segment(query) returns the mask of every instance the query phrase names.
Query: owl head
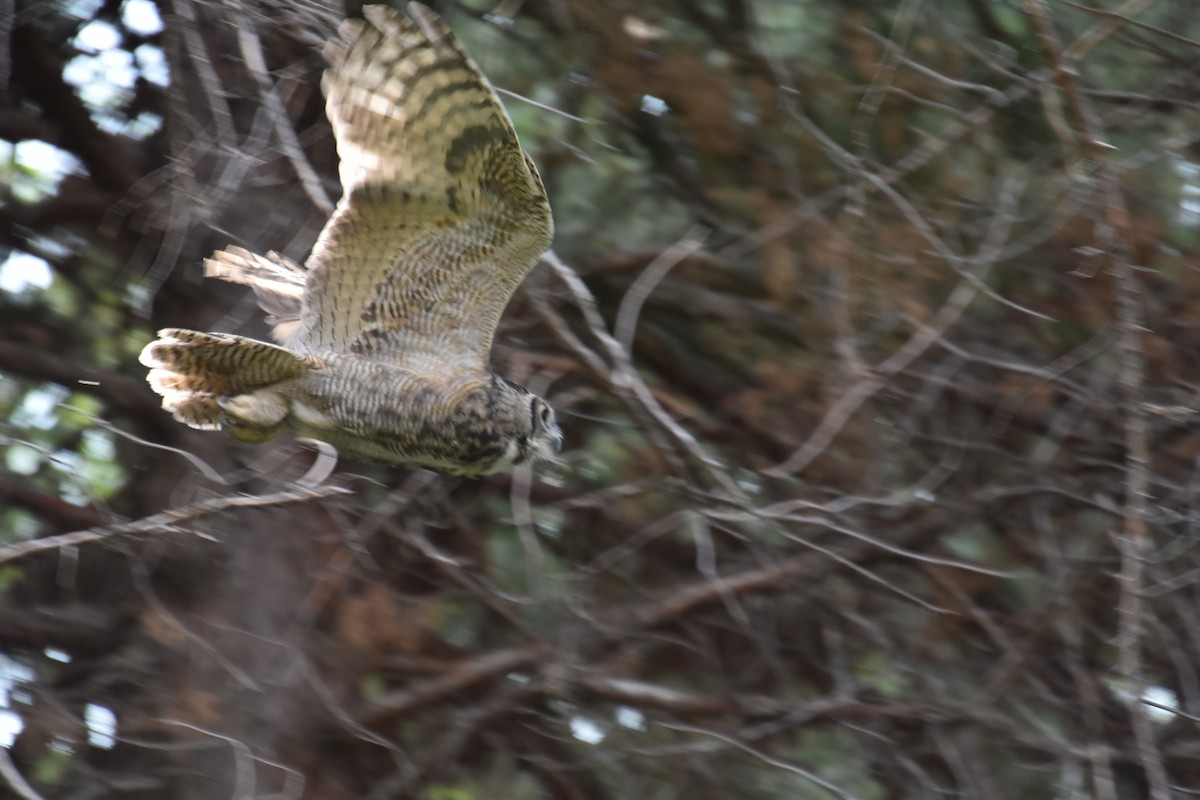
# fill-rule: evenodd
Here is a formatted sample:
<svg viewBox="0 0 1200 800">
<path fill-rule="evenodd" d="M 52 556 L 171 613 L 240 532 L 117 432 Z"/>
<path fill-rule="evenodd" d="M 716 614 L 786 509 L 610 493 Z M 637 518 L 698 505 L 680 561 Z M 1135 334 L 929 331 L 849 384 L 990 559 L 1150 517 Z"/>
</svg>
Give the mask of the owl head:
<svg viewBox="0 0 1200 800">
<path fill-rule="evenodd" d="M 508 412 L 501 415 L 507 418 L 508 440 L 506 451 L 489 470 L 498 471 L 512 465 L 525 463 L 529 461 L 552 460 L 561 448 L 562 434 L 556 422 L 554 411 L 546 401 L 517 384 L 499 376 L 495 376 L 493 385 L 494 401 Z"/>
<path fill-rule="evenodd" d="M 562 441 L 562 433 L 556 422 L 555 412 L 544 400 L 537 396 L 529 393 L 529 410 L 530 434 L 522 443 L 516 463 L 521 463 L 529 459 L 538 460 L 553 459 L 561 449 Z"/>
</svg>

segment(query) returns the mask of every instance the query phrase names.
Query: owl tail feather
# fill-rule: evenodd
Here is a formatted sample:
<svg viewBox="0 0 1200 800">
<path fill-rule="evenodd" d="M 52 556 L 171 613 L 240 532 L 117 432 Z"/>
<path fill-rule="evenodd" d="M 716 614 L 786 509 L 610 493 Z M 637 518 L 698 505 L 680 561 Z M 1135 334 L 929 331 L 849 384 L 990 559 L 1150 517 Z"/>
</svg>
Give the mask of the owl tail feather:
<svg viewBox="0 0 1200 800">
<path fill-rule="evenodd" d="M 302 307 L 307 278 L 307 270 L 284 256 L 274 252 L 262 256 L 240 247 L 230 246 L 224 250 L 218 251 L 205 261 L 205 276 L 249 286 L 254 290 L 261 308 L 268 313 L 267 322 L 273 326 L 272 335 L 277 342 L 286 344 L 300 333 Z"/>
<path fill-rule="evenodd" d="M 158 339 L 147 345 L 139 356 L 140 363 L 149 368 L 148 381 L 152 389 L 163 397 L 163 408 L 173 413 L 177 420 L 197 429 L 220 429 L 221 411 L 217 401 L 220 397 L 234 397 L 298 377 L 307 371 L 321 367 L 321 359 L 296 353 L 281 347 L 232 334 L 206 333 L 180 329 L 163 329 L 158 332 Z"/>
</svg>

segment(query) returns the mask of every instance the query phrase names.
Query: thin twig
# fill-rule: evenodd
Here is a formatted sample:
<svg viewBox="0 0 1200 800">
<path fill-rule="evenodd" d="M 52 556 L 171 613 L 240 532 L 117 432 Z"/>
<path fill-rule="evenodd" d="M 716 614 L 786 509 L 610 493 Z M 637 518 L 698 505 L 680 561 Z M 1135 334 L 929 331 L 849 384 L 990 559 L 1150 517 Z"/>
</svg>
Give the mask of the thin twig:
<svg viewBox="0 0 1200 800">
<path fill-rule="evenodd" d="M 677 242 L 658 255 L 638 276 L 622 298 L 613 328 L 616 340 L 628 351 L 632 351 L 634 336 L 641 308 L 655 288 L 673 268 L 703 246 L 709 231 L 703 226 L 695 225 Z"/>
<path fill-rule="evenodd" d="M 305 155 L 284 105 L 270 76 L 260 40 L 251 20 L 242 11 L 242 7 L 233 0 L 226 0 L 237 21 L 237 34 L 239 49 L 247 67 L 259 85 L 260 101 L 270 113 L 281 151 L 291 164 L 305 192 L 316 207 L 325 214 L 331 214 L 335 207 L 325 191 L 321 180 Z"/>
<path fill-rule="evenodd" d="M 212 498 L 130 522 L 101 526 L 8 545 L 0 549 L 0 564 L 41 552 L 115 538 L 161 533 L 177 530 L 181 524 L 235 508 L 263 508 L 288 504 L 308 502 L 333 496 L 351 494 L 351 490 L 337 486 L 325 486 L 317 488 L 292 489 L 260 496 L 224 496 Z"/>
<path fill-rule="evenodd" d="M 23 800 L 45 800 L 40 794 L 36 792 L 20 773 L 10 756 L 8 749 L 0 746 L 0 776 L 15 793 Z"/>
<path fill-rule="evenodd" d="M 1145 773 L 1152 800 L 1169 800 L 1171 791 L 1152 723 L 1141 700 L 1147 683 L 1142 663 L 1144 600 L 1143 595 L 1145 556 L 1151 545 L 1146 521 L 1150 491 L 1149 416 L 1145 401 L 1146 359 L 1141 345 L 1145 331 L 1143 289 L 1130 253 L 1133 236 L 1130 217 L 1116 176 L 1107 162 L 1110 148 L 1103 143 L 1100 121 L 1079 89 L 1077 68 L 1068 60 L 1073 49 L 1062 50 L 1042 0 L 1026 0 L 1026 9 L 1044 47 L 1064 97 L 1070 122 L 1076 127 L 1078 139 L 1096 174 L 1100 217 L 1096 229 L 1099 251 L 1105 255 L 1116 280 L 1117 381 L 1123 414 L 1125 492 L 1121 531 L 1117 538 L 1120 552 L 1117 646 L 1117 669 L 1133 699 L 1129 709 L 1139 760 Z M 1129 0 L 1115 18 L 1107 18 L 1097 25 L 1107 37 L 1125 22 L 1124 18 L 1144 8 L 1151 0 Z"/>
<path fill-rule="evenodd" d="M 952 291 L 928 324 L 921 325 L 904 344 L 857 381 L 841 395 L 806 441 L 781 463 L 766 472 L 778 478 L 801 472 L 826 450 L 836 436 L 865 402 L 881 390 L 889 379 L 905 369 L 940 339 L 961 317 L 971 302 L 983 288 L 983 277 L 993 265 L 1015 219 L 1014 213 L 1019 182 L 1010 177 L 1001 184 L 996 211 L 975 256 L 961 272 L 963 279 Z"/>
<path fill-rule="evenodd" d="M 743 497 L 744 493 L 731 478 L 729 467 L 705 451 L 700 442 L 669 415 L 634 369 L 627 349 L 609 332 L 596 306 L 594 297 L 575 271 L 568 266 L 552 251 L 548 251 L 542 258 L 567 287 L 585 319 L 592 334 L 603 346 L 611 364 L 610 380 L 613 386 L 630 394 L 652 418 L 695 462 L 703 467 L 711 479 L 732 498 Z"/>
</svg>

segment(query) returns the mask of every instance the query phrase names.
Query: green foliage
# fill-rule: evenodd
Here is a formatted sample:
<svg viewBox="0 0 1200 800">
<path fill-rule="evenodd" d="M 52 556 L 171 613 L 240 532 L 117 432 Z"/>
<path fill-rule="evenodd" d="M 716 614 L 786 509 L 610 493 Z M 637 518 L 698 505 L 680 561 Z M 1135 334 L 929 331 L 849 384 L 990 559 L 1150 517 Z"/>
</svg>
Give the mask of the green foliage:
<svg viewBox="0 0 1200 800">
<path fill-rule="evenodd" d="M 474 800 L 478 796 L 471 790 L 461 787 L 435 784 L 428 787 L 425 793 L 426 800 Z"/>
<path fill-rule="evenodd" d="M 64 745 L 56 744 L 47 748 L 44 755 L 36 762 L 33 774 L 35 780 L 39 783 L 47 785 L 57 785 L 62 781 L 71 765 L 73 754 L 72 749 Z"/>
<path fill-rule="evenodd" d="M 23 204 L 30 205 L 54 196 L 66 176 L 83 170 L 81 162 L 73 155 L 48 143 L 36 140 L 29 140 L 14 144 L 0 141 L 0 186 L 4 186 L 12 198 Z"/>
</svg>

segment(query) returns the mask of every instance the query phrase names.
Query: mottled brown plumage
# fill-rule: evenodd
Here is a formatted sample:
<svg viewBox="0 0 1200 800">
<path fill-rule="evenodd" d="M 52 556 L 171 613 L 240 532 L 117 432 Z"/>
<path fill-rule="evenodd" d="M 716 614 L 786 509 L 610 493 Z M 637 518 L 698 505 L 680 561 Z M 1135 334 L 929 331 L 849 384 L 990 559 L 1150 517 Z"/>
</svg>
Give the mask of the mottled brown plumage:
<svg viewBox="0 0 1200 800">
<path fill-rule="evenodd" d="M 225 428 L 244 441 L 266 441 L 289 424 L 303 434 L 331 442 L 345 457 L 425 467 L 456 474 L 481 476 L 556 450 L 561 440 L 552 410 L 539 398 L 490 372 L 493 333 L 512 294 L 552 239 L 551 216 L 543 185 L 492 88 L 443 22 L 425 7 L 413 2 L 407 17 L 383 6 L 364 7 L 365 20 L 346 20 L 325 52 L 330 64 L 322 83 L 338 147 L 343 196 L 303 267 L 271 252 L 264 257 L 233 246 L 206 260 L 206 275 L 251 286 L 269 316 L 277 346 L 237 336 L 167 329 L 141 353 L 152 386 L 179 420 L 197 428 Z"/>
</svg>

